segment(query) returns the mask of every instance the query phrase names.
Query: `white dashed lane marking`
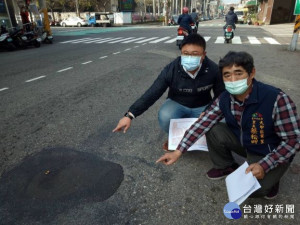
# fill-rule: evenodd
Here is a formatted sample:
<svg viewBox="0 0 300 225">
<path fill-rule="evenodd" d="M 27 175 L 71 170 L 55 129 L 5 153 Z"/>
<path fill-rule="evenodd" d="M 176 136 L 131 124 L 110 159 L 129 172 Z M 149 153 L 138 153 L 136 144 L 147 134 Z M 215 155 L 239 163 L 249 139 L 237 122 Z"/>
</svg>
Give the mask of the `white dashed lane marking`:
<svg viewBox="0 0 300 225">
<path fill-rule="evenodd" d="M 47 77 L 45 76 L 41 76 L 34 78 L 24 81 L 26 82 L 30 82 L 41 79 Z"/>
<path fill-rule="evenodd" d="M 68 70 L 73 69 L 73 67 L 70 67 L 57 71 L 58 73 L 63 72 Z"/>
<path fill-rule="evenodd" d="M 7 87 L 3 87 L 5 88 L 1 88 L 0 91 L 8 90 L 10 88 Z"/>
</svg>

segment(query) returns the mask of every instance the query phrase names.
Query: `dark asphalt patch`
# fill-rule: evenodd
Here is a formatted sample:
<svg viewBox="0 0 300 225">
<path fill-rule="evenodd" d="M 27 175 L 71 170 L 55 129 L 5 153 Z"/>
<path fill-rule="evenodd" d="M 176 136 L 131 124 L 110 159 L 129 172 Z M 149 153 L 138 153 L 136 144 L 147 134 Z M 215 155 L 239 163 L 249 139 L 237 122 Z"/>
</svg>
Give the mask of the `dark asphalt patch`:
<svg viewBox="0 0 300 225">
<path fill-rule="evenodd" d="M 25 158 L 22 163 L 10 171 L 3 174 L 0 183 L 0 224 L 20 224 L 25 222 L 26 224 L 30 221 L 44 221 L 51 220 L 52 217 L 77 204 L 91 202 L 100 202 L 105 200 L 112 196 L 117 190 L 123 180 L 124 176 L 122 167 L 118 164 L 104 160 L 92 154 L 81 152 L 66 148 L 53 148 L 43 150 L 36 154 Z"/>
</svg>

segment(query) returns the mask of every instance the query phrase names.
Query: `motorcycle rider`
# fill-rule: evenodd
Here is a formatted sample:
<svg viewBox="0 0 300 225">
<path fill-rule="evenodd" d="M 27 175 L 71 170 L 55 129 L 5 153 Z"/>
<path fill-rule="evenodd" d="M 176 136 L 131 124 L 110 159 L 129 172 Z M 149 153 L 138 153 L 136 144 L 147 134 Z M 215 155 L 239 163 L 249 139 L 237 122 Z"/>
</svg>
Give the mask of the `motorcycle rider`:
<svg viewBox="0 0 300 225">
<path fill-rule="evenodd" d="M 196 30 L 198 31 L 198 27 L 199 21 L 198 13 L 196 13 L 196 9 L 194 7 L 192 10 L 191 17 L 192 17 L 194 22 L 196 26 Z"/>
<path fill-rule="evenodd" d="M 190 25 L 192 22 L 193 24 L 193 19 L 188 13 L 189 11 L 188 7 L 183 7 L 182 14 L 179 16 L 178 21 L 179 26 L 182 27 L 187 30 L 190 35 L 192 33 L 192 29 Z"/>
<path fill-rule="evenodd" d="M 225 34 L 225 30 L 227 26 L 228 25 L 232 25 L 233 29 L 235 30 L 236 28 L 235 23 L 239 22 L 238 21 L 238 18 L 236 14 L 234 12 L 234 7 L 230 7 L 230 9 L 226 16 L 225 15 L 225 20 L 226 24 L 223 28 L 224 30 L 224 36 Z"/>
</svg>

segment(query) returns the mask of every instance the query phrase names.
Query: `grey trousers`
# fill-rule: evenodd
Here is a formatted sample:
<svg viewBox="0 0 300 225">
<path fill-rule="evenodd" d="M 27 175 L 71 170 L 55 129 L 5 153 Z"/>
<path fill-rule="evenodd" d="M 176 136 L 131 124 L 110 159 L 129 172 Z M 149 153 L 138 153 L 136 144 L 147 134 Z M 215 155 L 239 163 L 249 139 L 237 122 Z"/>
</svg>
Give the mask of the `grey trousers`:
<svg viewBox="0 0 300 225">
<path fill-rule="evenodd" d="M 235 136 L 227 126 L 225 123 L 220 122 L 213 127 L 206 135 L 207 142 L 209 153 L 210 158 L 214 165 L 214 168 L 219 169 L 224 169 L 230 166 L 235 162 L 232 152 L 234 152 L 239 155 L 245 158 L 249 165 L 257 162 L 263 158 L 263 156 L 247 153 Z M 269 193 L 271 189 L 281 178 L 287 170 L 291 163 L 284 163 L 286 164 L 281 164 L 272 170 L 265 174 L 263 179 L 258 180 L 261 186 L 261 188 L 252 194 L 250 197 L 260 197 L 264 196 Z"/>
</svg>

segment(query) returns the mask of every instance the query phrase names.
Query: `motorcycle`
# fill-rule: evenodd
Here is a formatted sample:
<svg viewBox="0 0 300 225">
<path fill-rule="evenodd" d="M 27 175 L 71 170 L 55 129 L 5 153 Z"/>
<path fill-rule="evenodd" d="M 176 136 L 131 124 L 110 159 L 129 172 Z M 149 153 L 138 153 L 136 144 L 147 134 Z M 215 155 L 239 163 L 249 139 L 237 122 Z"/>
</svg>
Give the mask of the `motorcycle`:
<svg viewBox="0 0 300 225">
<path fill-rule="evenodd" d="M 24 36 L 28 39 L 26 41 L 25 39 L 26 45 L 27 46 L 33 45 L 37 48 L 41 46 L 41 41 L 42 41 L 40 37 L 38 37 L 38 35 L 32 31 L 28 31 L 30 32 L 25 32 L 23 38 Z"/>
<path fill-rule="evenodd" d="M 41 38 L 37 36 L 37 34 L 32 31 L 26 31 L 22 29 L 16 28 L 12 31 L 11 36 L 15 45 L 20 48 L 24 49 L 27 47 L 32 45 L 38 48 L 41 44 Z"/>
<path fill-rule="evenodd" d="M 225 28 L 224 36 L 225 40 L 225 43 L 231 43 L 232 40 L 234 36 L 234 30 L 232 25 L 227 25 Z"/>
<path fill-rule="evenodd" d="M 192 29 L 193 34 L 194 33 L 197 33 L 197 28 L 195 23 L 194 23 L 190 24 L 190 25 Z"/>
<path fill-rule="evenodd" d="M 177 33 L 176 44 L 179 48 L 180 50 L 181 48 L 181 44 L 185 37 L 187 37 L 189 35 L 188 31 L 184 28 L 183 27 L 179 27 L 177 30 Z"/>
<path fill-rule="evenodd" d="M 15 45 L 13 44 L 13 40 L 10 35 L 4 24 L 1 25 L 0 38 L 0 48 L 6 49 L 10 51 L 12 51 L 16 49 Z"/>
<path fill-rule="evenodd" d="M 48 43 L 52 44 L 53 42 L 53 37 L 52 35 L 48 35 L 47 30 L 46 32 L 42 26 L 35 26 L 34 28 L 34 32 L 37 33 L 38 37 L 40 38 L 43 43 Z"/>
</svg>

